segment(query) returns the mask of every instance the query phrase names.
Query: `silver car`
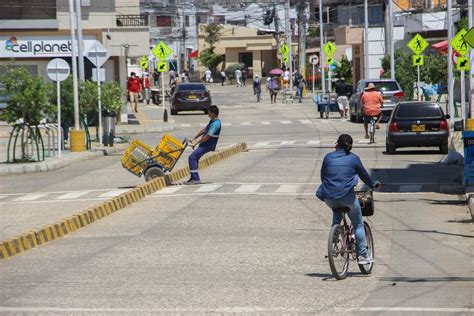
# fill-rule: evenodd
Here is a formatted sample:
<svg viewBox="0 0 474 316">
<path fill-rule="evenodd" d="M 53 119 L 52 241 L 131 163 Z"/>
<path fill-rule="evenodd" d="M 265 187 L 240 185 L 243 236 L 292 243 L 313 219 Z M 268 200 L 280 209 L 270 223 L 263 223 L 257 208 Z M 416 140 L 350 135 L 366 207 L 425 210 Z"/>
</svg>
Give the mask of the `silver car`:
<svg viewBox="0 0 474 316">
<path fill-rule="evenodd" d="M 353 93 L 350 98 L 349 105 L 350 120 L 353 122 L 362 122 L 364 116 L 360 102 L 362 95 L 369 83 L 373 83 L 375 86 L 377 91 L 381 93 L 384 101 L 382 111 L 384 117 L 388 119 L 391 113 L 397 104 L 405 99 L 405 95 L 397 81 L 390 79 L 365 79 L 359 81 L 355 88 Z"/>
</svg>

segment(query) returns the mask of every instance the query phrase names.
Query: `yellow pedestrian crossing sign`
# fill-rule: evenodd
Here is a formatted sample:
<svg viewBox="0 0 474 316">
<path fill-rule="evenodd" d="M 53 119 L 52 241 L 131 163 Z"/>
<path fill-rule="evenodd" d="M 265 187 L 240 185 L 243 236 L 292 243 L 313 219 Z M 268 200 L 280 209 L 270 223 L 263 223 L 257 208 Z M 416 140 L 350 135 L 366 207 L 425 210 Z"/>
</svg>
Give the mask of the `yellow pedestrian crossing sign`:
<svg viewBox="0 0 474 316">
<path fill-rule="evenodd" d="M 469 53 L 469 48 L 470 50 L 468 43 L 464 40 L 464 36 L 468 33 L 465 29 L 461 29 L 451 41 L 450 43 L 453 49 L 454 49 L 462 56 L 464 56 Z"/>
<path fill-rule="evenodd" d="M 172 52 L 168 45 L 167 45 L 162 41 L 161 41 L 153 48 L 152 53 L 161 60 L 163 60 L 167 58 Z"/>
<path fill-rule="evenodd" d="M 333 64 L 334 60 L 335 59 L 331 56 L 329 57 L 327 57 L 326 62 L 326 64 L 330 65 Z"/>
<path fill-rule="evenodd" d="M 413 66 L 423 66 L 424 64 L 424 55 L 413 55 Z"/>
<path fill-rule="evenodd" d="M 284 55 L 283 57 L 282 55 L 282 60 L 284 63 L 288 63 L 289 61 L 289 56 L 288 55 Z"/>
<path fill-rule="evenodd" d="M 335 44 L 334 44 L 330 41 L 325 44 L 323 49 L 327 56 L 332 56 L 335 52 L 337 48 Z"/>
<path fill-rule="evenodd" d="M 471 47 L 472 48 L 474 48 L 474 27 L 473 27 L 464 35 L 463 40 L 468 43 Z"/>
<path fill-rule="evenodd" d="M 416 34 L 408 43 L 407 46 L 417 55 L 421 54 L 429 45 L 429 44 L 420 34 Z"/>
<path fill-rule="evenodd" d="M 142 56 L 140 59 L 140 65 L 142 69 L 148 69 L 148 58 L 146 56 Z"/>
<path fill-rule="evenodd" d="M 167 66 L 167 62 L 165 61 L 161 61 L 163 62 L 158 62 L 157 67 L 158 72 L 166 72 L 168 68 Z"/>
<path fill-rule="evenodd" d="M 467 57 L 459 57 L 457 60 L 457 65 L 456 63 L 457 70 L 462 71 L 468 71 L 470 69 L 470 65 L 469 60 Z"/>
<path fill-rule="evenodd" d="M 281 44 L 280 50 L 280 54 L 281 52 L 282 56 L 287 56 L 289 53 L 289 48 L 287 44 L 283 44 L 282 46 Z"/>
</svg>

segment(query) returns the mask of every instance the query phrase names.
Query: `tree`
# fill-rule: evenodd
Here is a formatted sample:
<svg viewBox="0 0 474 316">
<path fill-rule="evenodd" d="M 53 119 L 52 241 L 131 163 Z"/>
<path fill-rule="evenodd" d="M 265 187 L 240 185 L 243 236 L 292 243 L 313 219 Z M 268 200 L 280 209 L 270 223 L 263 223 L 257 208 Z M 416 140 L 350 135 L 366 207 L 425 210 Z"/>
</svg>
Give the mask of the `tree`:
<svg viewBox="0 0 474 316">
<path fill-rule="evenodd" d="M 246 66 L 242 63 L 238 63 L 234 64 L 231 64 L 226 67 L 225 72 L 226 75 L 229 79 L 232 84 L 232 79 L 234 79 L 235 75 L 235 71 L 238 69 L 242 69 Z"/>
<path fill-rule="evenodd" d="M 42 119 L 55 113 L 55 106 L 48 101 L 48 90 L 42 79 L 29 73 L 27 69 L 23 67 L 13 66 L 8 66 L 5 73 L 0 77 L 0 81 L 3 85 L 8 96 L 7 107 L 0 115 L 0 119 L 9 123 L 13 123 L 21 119 L 23 123 L 31 125 L 38 125 Z"/>
<path fill-rule="evenodd" d="M 407 100 L 411 100 L 414 95 L 414 85 L 417 81 L 417 72 L 416 67 L 413 66 L 412 54 L 411 54 L 400 49 L 395 50 L 395 77 L 405 94 Z M 420 80 L 429 83 L 446 84 L 448 75 L 447 72 L 447 57 L 436 53 L 435 53 L 425 55 L 425 59 L 424 66 L 420 66 Z M 382 66 L 384 70 L 383 78 L 390 78 L 390 60 L 389 56 L 385 56 L 382 60 Z"/>
<path fill-rule="evenodd" d="M 215 45 L 219 42 L 221 34 L 222 26 L 214 23 L 204 26 L 203 30 L 204 34 L 204 40 L 208 47 L 201 51 L 200 55 L 198 58 L 199 62 L 204 66 L 214 72 L 217 66 L 221 63 L 223 59 L 222 55 L 216 54 L 214 51 L 216 47 Z"/>
<path fill-rule="evenodd" d="M 347 59 L 346 55 L 343 55 L 341 60 L 337 65 L 335 72 L 339 78 L 343 78 L 345 79 L 347 83 L 351 84 L 352 82 L 352 66 L 348 59 Z"/>
</svg>

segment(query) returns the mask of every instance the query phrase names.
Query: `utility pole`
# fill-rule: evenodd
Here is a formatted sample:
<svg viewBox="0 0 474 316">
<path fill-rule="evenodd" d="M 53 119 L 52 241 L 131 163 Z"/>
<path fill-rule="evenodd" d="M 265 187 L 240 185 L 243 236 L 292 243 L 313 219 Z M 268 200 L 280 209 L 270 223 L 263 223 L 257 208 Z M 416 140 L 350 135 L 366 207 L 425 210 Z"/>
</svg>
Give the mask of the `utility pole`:
<svg viewBox="0 0 474 316">
<path fill-rule="evenodd" d="M 280 40 L 279 21 L 279 16 L 277 11 L 276 10 L 276 6 L 277 5 L 273 4 L 273 15 L 275 28 L 275 32 L 274 37 L 276 41 L 277 62 L 277 67 L 279 66 L 278 63 L 278 54 L 280 54 Z M 281 65 L 281 62 L 280 63 Z"/>
<path fill-rule="evenodd" d="M 368 42 L 368 0 L 364 0 L 364 21 L 365 19 L 364 28 L 364 75 L 365 79 L 369 79 L 369 66 L 368 51 L 369 47 Z"/>
<path fill-rule="evenodd" d="M 183 42 L 184 56 L 184 60 L 183 71 L 186 69 L 188 69 L 187 64 L 187 57 L 186 40 L 186 27 L 185 22 L 186 18 L 184 10 L 184 7 L 183 10 L 183 23 L 182 36 Z"/>
<path fill-rule="evenodd" d="M 393 4 L 393 0 L 388 0 L 388 7 L 390 24 L 389 26 L 390 32 L 389 30 L 390 50 L 390 67 L 391 79 L 395 80 L 395 50 L 394 27 L 394 23 Z"/>
<path fill-rule="evenodd" d="M 301 75 L 306 79 L 306 16 L 305 14 L 306 4 L 305 0 L 300 0 L 298 7 L 298 52 L 299 56 L 298 61 L 299 66 L 298 68 Z"/>
<path fill-rule="evenodd" d="M 287 44 L 289 48 L 289 62 L 290 82 L 290 87 L 293 87 L 293 62 L 292 41 L 292 36 L 291 32 L 289 15 L 290 7 L 290 0 L 286 0 L 285 3 L 285 32 Z"/>
<path fill-rule="evenodd" d="M 448 101 L 449 107 L 448 111 L 451 117 L 450 121 L 452 127 L 454 123 L 454 112 L 455 114 L 454 105 L 454 89 L 453 66 L 452 57 L 453 51 L 452 46 L 449 44 L 448 47 L 448 53 L 447 57 L 448 61 Z M 452 24 L 453 26 L 452 17 L 452 0 L 447 0 L 447 16 L 448 38 L 448 44 L 450 43 L 453 37 L 453 31 Z"/>
<path fill-rule="evenodd" d="M 84 57 L 84 48 L 83 44 L 82 27 L 82 21 L 81 4 L 81 0 L 73 0 L 75 1 L 76 13 L 76 18 L 77 36 L 78 46 L 77 44 L 78 52 L 78 64 L 79 80 L 83 82 L 85 81 Z"/>
<path fill-rule="evenodd" d="M 471 63 L 469 72 L 469 76 L 470 100 L 469 114 L 469 118 L 472 118 L 474 116 L 472 112 L 474 109 L 474 49 L 470 49 L 470 63 Z M 473 26 L 474 22 L 474 12 L 473 5 L 474 5 L 471 0 L 469 3 L 468 1 L 468 26 L 470 30 Z"/>
<path fill-rule="evenodd" d="M 323 20 L 323 0 L 320 0 L 319 9 L 319 16 L 320 36 L 320 61 L 319 61 L 321 72 L 321 86 L 322 92 L 326 92 L 325 85 L 325 69 L 324 71 L 325 62 L 324 49 L 323 51 L 324 45 L 324 41 Z"/>
</svg>

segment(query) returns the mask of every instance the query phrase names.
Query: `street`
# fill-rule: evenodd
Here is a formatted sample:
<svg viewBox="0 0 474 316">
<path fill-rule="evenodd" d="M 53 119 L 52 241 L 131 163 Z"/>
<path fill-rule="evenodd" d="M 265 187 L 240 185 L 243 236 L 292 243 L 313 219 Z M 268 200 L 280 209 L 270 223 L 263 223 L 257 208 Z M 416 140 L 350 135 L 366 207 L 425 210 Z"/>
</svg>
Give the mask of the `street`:
<svg viewBox="0 0 474 316">
<path fill-rule="evenodd" d="M 474 315 L 474 235 L 471 216 L 462 196 L 462 166 L 439 164 L 443 156 L 435 149 L 402 149 L 395 155 L 385 155 L 385 123 L 376 134 L 376 145 L 370 145 L 363 137 L 363 125 L 349 122 L 333 112 L 329 120 L 320 119 L 308 94 L 302 104 L 296 103 L 271 105 L 265 91 L 262 102 L 257 103 L 250 87 L 211 85 L 213 103 L 219 106 L 223 125 L 218 148 L 245 141 L 250 151 L 230 157 L 200 172 L 203 184 L 191 186 L 176 185 L 165 188 L 110 216 L 60 239 L 0 262 L 0 314 L 77 315 L 81 314 L 116 315 L 233 313 L 266 314 L 389 314 Z M 1 241 L 46 224 L 53 223 L 144 182 L 121 167 L 119 154 L 113 154 L 48 173 L 3 177 L 0 186 Z M 340 282 L 333 279 L 326 257 L 332 211 L 313 195 L 320 182 L 320 170 L 323 156 L 332 150 L 340 133 L 350 133 L 354 139 L 354 153 L 358 155 L 373 178 L 384 183 L 381 192 L 375 192 L 375 215 L 368 219 L 374 233 L 375 249 L 375 267 L 372 275 L 362 276 L 355 261 L 351 261 L 349 278 Z M 178 138 L 193 137 L 209 120 L 201 112 L 170 116 L 179 130 L 171 133 Z M 154 147 L 162 137 L 159 133 L 131 135 Z M 179 163 L 185 166 L 190 149 Z"/>
</svg>

